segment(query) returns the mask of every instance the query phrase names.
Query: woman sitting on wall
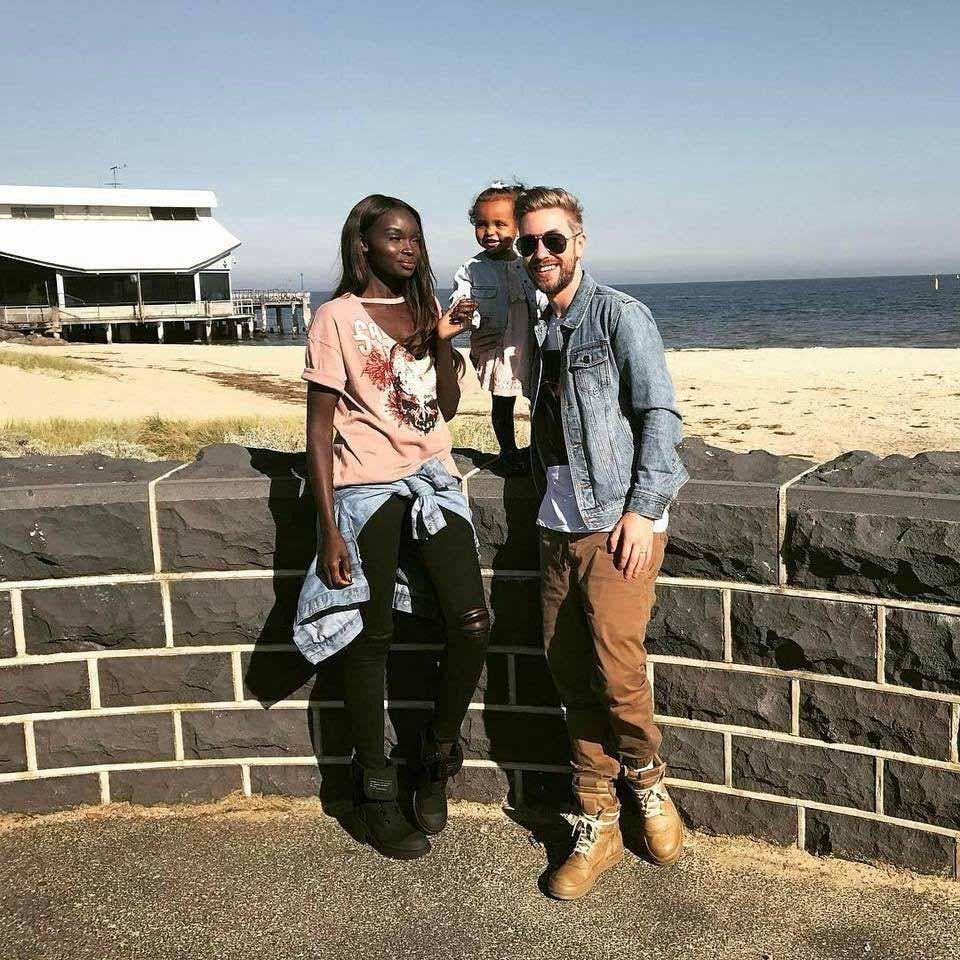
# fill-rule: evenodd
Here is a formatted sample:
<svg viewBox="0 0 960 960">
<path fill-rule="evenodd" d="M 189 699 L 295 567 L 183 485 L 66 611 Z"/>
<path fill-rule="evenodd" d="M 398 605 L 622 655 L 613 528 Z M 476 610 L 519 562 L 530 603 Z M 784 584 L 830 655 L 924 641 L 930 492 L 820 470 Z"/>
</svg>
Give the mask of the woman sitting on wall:
<svg viewBox="0 0 960 960">
<path fill-rule="evenodd" d="M 441 315 L 418 212 L 401 200 L 375 194 L 360 201 L 348 215 L 341 236 L 342 276 L 332 299 L 318 309 L 308 331 L 304 379 L 308 380 L 307 447 L 310 474 L 318 515 L 318 550 L 301 593 L 295 636 L 299 648 L 315 663 L 344 648 L 345 700 L 354 746 L 355 797 L 360 820 L 372 845 L 387 856 L 412 860 L 431 849 L 426 834 L 438 834 L 447 823 L 446 780 L 463 764 L 458 734 L 484 662 L 489 625 L 472 521 L 453 458 L 447 421 L 457 412 L 463 361 L 450 342 L 470 321 L 476 304 L 463 299 Z M 397 803 L 397 771 L 384 756 L 384 673 L 394 629 L 393 607 L 421 612 L 424 598 L 433 600 L 445 622 L 447 641 L 434 679 L 435 707 L 431 721 L 420 733 L 413 809 L 419 830 L 405 819 Z"/>
</svg>

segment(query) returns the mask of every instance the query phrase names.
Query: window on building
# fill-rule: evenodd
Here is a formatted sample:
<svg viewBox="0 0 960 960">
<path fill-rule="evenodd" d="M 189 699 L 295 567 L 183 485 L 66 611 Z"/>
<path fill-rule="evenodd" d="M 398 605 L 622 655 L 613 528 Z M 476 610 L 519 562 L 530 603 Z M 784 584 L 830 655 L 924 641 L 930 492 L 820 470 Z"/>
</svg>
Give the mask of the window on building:
<svg viewBox="0 0 960 960">
<path fill-rule="evenodd" d="M 131 305 L 138 302 L 136 283 L 129 273 L 122 274 L 64 275 L 64 294 L 66 308 L 72 307 L 122 305 Z"/>
<path fill-rule="evenodd" d="M 0 257 L 0 306 L 38 306 L 55 305 L 57 300 L 55 275 L 53 271 L 6 258 Z"/>
<path fill-rule="evenodd" d="M 11 207 L 11 214 L 13 218 L 26 219 L 52 219 L 55 215 L 55 208 L 51 206 L 20 205 Z"/>
<path fill-rule="evenodd" d="M 153 220 L 198 220 L 196 208 L 188 207 L 150 207 Z"/>
<path fill-rule="evenodd" d="M 231 300 L 229 274 L 221 271 L 213 272 L 200 272 L 200 282 L 201 300 L 208 301 L 227 301 Z"/>
<path fill-rule="evenodd" d="M 141 274 L 141 291 L 143 302 L 151 304 L 162 303 L 186 303 L 195 301 L 194 278 L 192 274 Z"/>
</svg>

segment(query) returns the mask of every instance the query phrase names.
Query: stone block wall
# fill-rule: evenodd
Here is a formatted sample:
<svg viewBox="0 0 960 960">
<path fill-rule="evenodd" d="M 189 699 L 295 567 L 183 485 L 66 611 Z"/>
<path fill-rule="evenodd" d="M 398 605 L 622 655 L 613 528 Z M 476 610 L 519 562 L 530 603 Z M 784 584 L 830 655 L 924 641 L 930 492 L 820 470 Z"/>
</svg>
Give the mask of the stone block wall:
<svg viewBox="0 0 960 960">
<path fill-rule="evenodd" d="M 885 861 L 956 877 L 960 820 L 960 454 L 878 458 L 855 452 L 823 465 L 760 453 L 737 455 L 688 441 L 686 456 L 693 477 L 671 513 L 671 535 L 648 637 L 650 671 L 674 796 L 689 824 L 718 833 L 746 834 L 846 858 Z M 301 456 L 212 446 L 193 464 L 127 462 L 95 457 L 0 460 L 0 810 L 34 812 L 110 802 L 201 802 L 233 792 L 342 796 L 347 780 L 349 747 L 336 657 L 314 672 L 288 640 L 301 576 L 314 548 L 313 515 Z M 467 763 L 454 785 L 455 795 L 483 801 L 558 802 L 568 797 L 568 753 L 560 706 L 540 650 L 534 492 L 528 480 L 500 477 L 478 454 L 460 460 L 480 539 L 484 578 L 495 623 L 487 662 L 462 732 Z M 401 757 L 430 708 L 432 666 L 442 640 L 436 624 L 402 617 L 389 665 L 387 742 Z"/>
</svg>

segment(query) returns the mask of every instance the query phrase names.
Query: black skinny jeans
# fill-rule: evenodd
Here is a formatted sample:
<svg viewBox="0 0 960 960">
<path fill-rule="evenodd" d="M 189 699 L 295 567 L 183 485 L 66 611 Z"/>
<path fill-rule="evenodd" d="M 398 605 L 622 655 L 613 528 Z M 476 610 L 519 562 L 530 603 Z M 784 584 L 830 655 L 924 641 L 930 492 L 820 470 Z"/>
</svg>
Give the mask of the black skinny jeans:
<svg viewBox="0 0 960 960">
<path fill-rule="evenodd" d="M 414 540 L 409 531 L 410 502 L 394 494 L 365 524 L 357 540 L 362 567 L 370 589 L 370 598 L 360 609 L 364 629 L 344 650 L 345 701 L 358 761 L 365 767 L 375 768 L 384 766 L 384 679 L 388 653 L 394 632 L 393 598 L 400 549 L 415 551 L 430 578 L 440 603 L 446 630 L 446 643 L 441 653 L 434 682 L 435 706 L 431 727 L 437 742 L 451 744 L 458 739 L 460 728 L 484 664 L 489 632 L 489 621 L 472 529 L 468 521 L 444 509 L 445 527 L 425 540 Z"/>
</svg>

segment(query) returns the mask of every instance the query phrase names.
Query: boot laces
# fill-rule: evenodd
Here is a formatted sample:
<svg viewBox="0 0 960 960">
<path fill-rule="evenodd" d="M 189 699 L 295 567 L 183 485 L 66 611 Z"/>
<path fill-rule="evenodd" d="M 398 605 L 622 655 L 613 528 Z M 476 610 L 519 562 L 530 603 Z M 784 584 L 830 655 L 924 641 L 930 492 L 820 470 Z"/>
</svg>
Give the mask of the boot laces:
<svg viewBox="0 0 960 960">
<path fill-rule="evenodd" d="M 663 815 L 663 803 L 668 798 L 661 783 L 654 786 L 643 790 L 637 791 L 637 798 L 641 812 L 645 818 L 650 818 Z"/>
<path fill-rule="evenodd" d="M 583 814 L 578 818 L 575 830 L 576 839 L 573 854 L 580 854 L 586 857 L 591 853 L 593 847 L 599 838 L 600 826 L 599 818 L 594 818 Z"/>
</svg>

